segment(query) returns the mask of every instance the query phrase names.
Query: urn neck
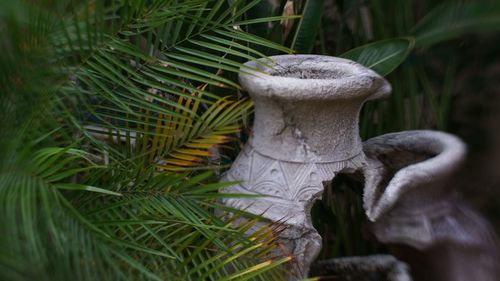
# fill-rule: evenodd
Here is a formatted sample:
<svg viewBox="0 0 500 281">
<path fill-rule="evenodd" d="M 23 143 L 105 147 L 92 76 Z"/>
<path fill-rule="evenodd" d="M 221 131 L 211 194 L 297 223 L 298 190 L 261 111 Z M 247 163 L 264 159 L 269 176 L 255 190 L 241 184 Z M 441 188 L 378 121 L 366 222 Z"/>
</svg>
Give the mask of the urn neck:
<svg viewBox="0 0 500 281">
<path fill-rule="evenodd" d="M 363 101 L 359 99 L 332 101 L 291 101 L 261 97 L 254 97 L 255 111 L 254 129 L 251 143 L 256 150 L 263 154 L 276 159 L 293 162 L 312 162 L 316 163 L 345 161 L 358 155 L 363 151 L 358 130 L 358 117 L 360 108 Z"/>
</svg>

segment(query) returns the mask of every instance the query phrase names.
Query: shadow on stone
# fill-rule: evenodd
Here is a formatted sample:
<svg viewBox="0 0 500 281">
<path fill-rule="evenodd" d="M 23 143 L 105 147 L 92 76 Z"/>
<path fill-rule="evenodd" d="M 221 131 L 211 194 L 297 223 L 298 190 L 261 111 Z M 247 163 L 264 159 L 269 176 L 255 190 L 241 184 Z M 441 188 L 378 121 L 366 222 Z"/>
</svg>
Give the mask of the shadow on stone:
<svg viewBox="0 0 500 281">
<path fill-rule="evenodd" d="M 412 280 L 409 274 L 408 268 L 406 264 L 389 255 L 371 255 L 373 256 L 355 257 L 346 257 L 320 261 L 313 264 L 310 270 L 310 276 L 319 277 L 323 280 L 348 281 L 408 281 Z"/>
</svg>

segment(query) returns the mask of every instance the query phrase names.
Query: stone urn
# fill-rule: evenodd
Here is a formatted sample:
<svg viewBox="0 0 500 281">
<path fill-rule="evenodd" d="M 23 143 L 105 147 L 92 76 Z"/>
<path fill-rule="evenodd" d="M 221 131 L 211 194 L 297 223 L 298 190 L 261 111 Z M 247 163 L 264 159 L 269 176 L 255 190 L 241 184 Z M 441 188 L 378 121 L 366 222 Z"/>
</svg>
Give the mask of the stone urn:
<svg viewBox="0 0 500 281">
<path fill-rule="evenodd" d="M 364 169 L 365 180 L 364 195 L 364 206 L 368 217 L 373 223 L 373 232 L 379 241 L 391 245 L 401 254 L 400 258 L 411 266 L 415 280 L 438 281 L 457 281 L 478 280 L 487 281 L 500 280 L 500 258 L 496 236 L 487 222 L 456 195 L 451 181 L 465 157 L 466 148 L 463 142 L 455 136 L 442 132 L 422 130 L 387 134 L 370 139 L 364 143 L 364 151 L 367 157 L 367 164 Z"/>
<path fill-rule="evenodd" d="M 278 238 L 285 255 L 293 255 L 294 263 L 291 268 L 290 280 L 306 277 L 310 265 L 321 249 L 321 237 L 313 227 L 310 216 L 310 210 L 314 201 L 321 197 L 325 182 L 331 181 L 337 172 L 358 170 L 366 163 L 358 130 L 358 118 L 361 107 L 365 101 L 382 97 L 389 94 L 391 88 L 387 81 L 373 71 L 349 60 L 334 57 L 311 55 L 285 55 L 269 57 L 274 63 L 269 67 L 254 61 L 245 64 L 254 70 L 243 69 L 246 73 L 239 76 L 241 86 L 250 94 L 255 106 L 255 114 L 252 135 L 228 172 L 223 175 L 223 181 L 239 181 L 240 183 L 221 191 L 229 193 L 257 194 L 263 196 L 256 198 L 230 198 L 223 201 L 225 205 L 263 216 L 273 222 L 283 223 L 284 227 Z"/>
</svg>

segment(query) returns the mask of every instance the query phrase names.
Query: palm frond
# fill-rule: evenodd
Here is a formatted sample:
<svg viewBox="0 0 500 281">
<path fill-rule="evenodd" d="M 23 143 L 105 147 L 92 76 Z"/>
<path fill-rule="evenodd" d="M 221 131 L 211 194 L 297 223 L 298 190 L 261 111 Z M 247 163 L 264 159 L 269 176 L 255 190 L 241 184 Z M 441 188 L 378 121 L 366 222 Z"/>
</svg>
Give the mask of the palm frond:
<svg viewBox="0 0 500 281">
<path fill-rule="evenodd" d="M 201 165 L 200 157 L 208 157 L 210 148 L 227 141 L 225 135 L 238 131 L 237 121 L 241 114 L 234 114 L 248 109 L 249 102 L 229 102 L 206 90 L 206 85 L 217 88 L 240 88 L 237 84 L 225 77 L 226 73 L 240 73 L 249 68 L 240 62 L 265 56 L 249 48 L 247 44 L 256 44 L 289 52 L 290 50 L 270 41 L 248 34 L 232 24 L 239 19 L 241 12 L 231 13 L 232 9 L 237 6 L 236 1 L 227 8 L 224 1 L 189 1 L 184 3 L 161 8 L 133 10 L 142 15 L 132 24 L 115 24 L 119 27 L 115 32 L 125 38 L 108 35 L 90 52 L 74 74 L 77 83 L 70 83 L 64 90 L 68 96 L 76 90 L 87 94 L 78 102 L 87 107 L 85 122 L 93 128 L 105 128 L 113 135 L 120 135 L 133 142 L 125 145 L 135 148 L 134 154 L 146 155 L 152 162 L 165 152 L 169 161 L 161 161 L 163 170 L 177 170 Z M 189 105 L 208 110 L 203 117 L 196 112 Z M 246 10 L 255 5 L 256 0 L 240 8 Z M 198 16 L 194 17 L 186 11 L 195 11 Z M 180 135 L 184 128 L 187 132 Z M 73 35 L 68 38 L 79 38 Z M 217 109 L 214 105 L 222 107 Z"/>
<path fill-rule="evenodd" d="M 252 103 L 246 100 L 232 101 L 224 98 L 219 100 L 206 110 L 201 116 L 186 116 L 173 121 L 177 124 L 170 124 L 166 126 L 172 129 L 171 133 L 163 134 L 164 137 L 158 137 L 155 143 L 153 140 L 153 147 L 158 151 L 157 155 L 164 155 L 159 162 L 160 169 L 171 171 L 177 171 L 192 167 L 199 166 L 208 157 L 215 157 L 213 149 L 222 144 L 230 141 L 229 135 L 238 132 L 240 129 L 238 122 L 244 114 L 249 114 Z M 199 105 L 199 102 L 187 100 L 186 106 L 192 103 L 192 108 L 194 112 Z"/>
<path fill-rule="evenodd" d="M 214 215 L 213 211 L 220 208 L 218 200 L 228 195 L 215 192 L 227 185 L 216 183 L 212 175 L 191 171 L 181 174 L 177 171 L 206 167 L 213 150 L 230 139 L 229 135 L 239 130 L 239 123 L 251 106 L 248 100 L 234 100 L 221 94 L 222 90 L 236 91 L 239 87 L 229 75 L 245 72 L 244 60 L 262 58 L 263 54 L 252 50 L 249 45 L 261 45 L 281 51 L 292 52 L 282 46 L 246 33 L 242 15 L 259 1 L 210 1 L 100 1 L 48 0 L 35 3 L 0 1 L 0 25 L 6 26 L 4 37 L 0 42 L 5 55 L 0 58 L 1 81 L 0 112 L 2 119 L 0 134 L 0 224 L 8 226 L 0 232 L 0 279 L 23 280 L 100 280 L 210 280 L 231 279 L 278 280 L 281 276 L 276 267 L 289 259 L 273 260 L 275 230 L 271 225 L 247 236 L 246 231 L 262 220 L 232 209 L 234 219 L 241 217 L 241 225 Z"/>
<path fill-rule="evenodd" d="M 146 181 L 138 182 L 120 189 L 122 196 L 110 198 L 100 197 L 93 200 L 86 205 L 84 213 L 95 223 L 107 233 L 122 240 L 130 241 L 138 245 L 147 244 L 154 250 L 174 256 L 175 260 L 155 256 L 151 269 L 152 273 L 167 270 L 173 280 L 216 280 L 225 276 L 245 271 L 266 257 L 273 245 L 274 235 L 272 228 L 266 228 L 247 237 L 242 234 L 259 220 L 244 220 L 243 224 L 232 226 L 232 222 L 223 220 L 213 216 L 203 205 L 217 199 L 219 193 L 213 193 L 214 189 L 222 188 L 228 184 L 211 184 L 206 186 L 202 183 L 211 177 L 206 173 L 185 181 L 185 175 L 160 174 Z M 202 195 L 207 192 L 212 193 L 214 197 L 208 201 Z M 268 242 L 258 244 L 251 241 L 255 240 Z M 181 270 L 173 272 L 172 267 Z M 272 262 L 273 267 L 279 265 Z"/>
<path fill-rule="evenodd" d="M 56 178 L 64 178 L 68 175 L 68 171 L 59 169 L 68 161 L 61 160 L 60 156 L 66 149 L 53 148 L 39 151 L 34 160 L 25 166 L 3 170 L 0 174 L 0 200 L 2 207 L 1 223 L 9 226 L 2 231 L 2 256 L 10 262 L 9 268 L 15 272 L 17 280 L 43 279 L 52 280 L 62 280 L 70 276 L 79 280 L 87 280 L 103 278 L 124 279 L 123 266 L 135 268 L 140 275 L 144 274 L 152 279 L 161 279 L 137 262 L 121 248 L 111 245 L 117 240 L 83 217 L 78 211 L 58 189 Z M 159 255 L 166 256 L 161 252 L 154 252 L 145 248 L 144 250 Z M 41 160 L 45 165 L 41 166 L 37 165 Z"/>
</svg>

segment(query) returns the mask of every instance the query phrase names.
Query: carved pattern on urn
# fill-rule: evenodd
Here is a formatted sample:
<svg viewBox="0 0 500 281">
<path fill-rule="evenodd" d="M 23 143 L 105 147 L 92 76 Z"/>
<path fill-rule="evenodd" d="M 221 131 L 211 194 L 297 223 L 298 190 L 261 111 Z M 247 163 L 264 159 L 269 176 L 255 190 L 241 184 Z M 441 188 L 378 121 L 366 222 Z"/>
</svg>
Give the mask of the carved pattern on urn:
<svg viewBox="0 0 500 281">
<path fill-rule="evenodd" d="M 225 180 L 242 180 L 240 187 L 246 191 L 254 193 L 272 196 L 295 202 L 304 202 L 310 200 L 314 195 L 323 190 L 323 182 L 331 179 L 334 174 L 347 168 L 357 169 L 362 167 L 364 163 L 364 157 L 361 153 L 346 161 L 325 163 L 299 163 L 283 161 L 261 154 L 248 143 L 244 150 L 238 157 L 233 165 L 233 168 L 225 174 Z"/>
</svg>

